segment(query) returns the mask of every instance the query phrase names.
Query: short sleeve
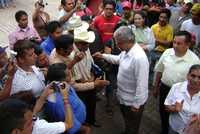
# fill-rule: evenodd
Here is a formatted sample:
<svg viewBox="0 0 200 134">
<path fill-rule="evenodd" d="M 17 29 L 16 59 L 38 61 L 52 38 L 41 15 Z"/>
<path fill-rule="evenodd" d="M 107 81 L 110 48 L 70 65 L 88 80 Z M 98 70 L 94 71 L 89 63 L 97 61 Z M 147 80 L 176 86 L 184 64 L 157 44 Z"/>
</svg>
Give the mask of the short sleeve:
<svg viewBox="0 0 200 134">
<path fill-rule="evenodd" d="M 44 120 L 39 120 L 39 119 L 34 123 L 33 130 L 32 134 L 59 134 L 65 132 L 66 128 L 65 129 L 65 124 L 64 122 L 60 122 L 48 123 L 48 122 Z"/>
</svg>

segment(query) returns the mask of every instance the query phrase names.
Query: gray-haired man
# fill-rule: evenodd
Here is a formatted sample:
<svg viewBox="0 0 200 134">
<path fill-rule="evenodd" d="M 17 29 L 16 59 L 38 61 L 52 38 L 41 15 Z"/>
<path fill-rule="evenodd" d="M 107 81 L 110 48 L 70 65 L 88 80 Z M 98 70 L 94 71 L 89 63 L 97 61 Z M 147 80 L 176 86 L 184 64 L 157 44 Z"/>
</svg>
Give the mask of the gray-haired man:
<svg viewBox="0 0 200 134">
<path fill-rule="evenodd" d="M 117 96 L 119 100 L 120 104 L 120 108 L 124 119 L 125 121 L 125 134 L 138 134 L 139 128 L 140 123 L 144 107 L 144 105 L 148 97 L 148 83 L 149 65 L 147 57 L 145 53 L 141 47 L 136 43 L 135 42 L 135 37 L 131 30 L 131 29 L 126 26 L 123 26 L 114 32 L 114 39 L 117 45 L 122 51 L 119 55 L 104 54 L 98 53 L 94 54 L 96 57 L 105 59 L 107 61 L 114 64 L 119 64 L 119 69 L 117 79 L 118 88 L 117 91 Z"/>
</svg>

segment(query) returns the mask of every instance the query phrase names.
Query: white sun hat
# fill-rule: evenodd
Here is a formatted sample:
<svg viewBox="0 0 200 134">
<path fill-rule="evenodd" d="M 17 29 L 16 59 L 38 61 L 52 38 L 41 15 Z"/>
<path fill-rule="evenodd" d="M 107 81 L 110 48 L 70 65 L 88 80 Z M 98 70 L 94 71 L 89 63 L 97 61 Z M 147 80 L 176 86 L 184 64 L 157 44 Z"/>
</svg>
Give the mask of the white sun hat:
<svg viewBox="0 0 200 134">
<path fill-rule="evenodd" d="M 80 27 L 75 29 L 74 30 L 74 38 L 75 42 L 80 42 L 81 41 L 89 43 L 93 43 L 95 39 L 95 35 L 93 31 L 89 31 L 86 29 L 81 29 Z"/>
<path fill-rule="evenodd" d="M 81 20 L 80 16 L 74 15 L 73 16 L 69 18 L 68 23 L 67 30 L 70 31 L 76 29 L 74 28 L 88 29 L 89 28 L 89 24 L 86 22 Z"/>
</svg>

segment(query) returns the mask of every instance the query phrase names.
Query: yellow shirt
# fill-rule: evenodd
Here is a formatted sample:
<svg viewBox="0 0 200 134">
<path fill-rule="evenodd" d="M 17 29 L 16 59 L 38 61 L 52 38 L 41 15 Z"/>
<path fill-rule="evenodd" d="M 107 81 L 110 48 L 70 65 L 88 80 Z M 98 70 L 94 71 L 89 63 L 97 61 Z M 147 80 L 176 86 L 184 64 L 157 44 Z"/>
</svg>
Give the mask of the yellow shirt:
<svg viewBox="0 0 200 134">
<path fill-rule="evenodd" d="M 151 28 L 154 34 L 156 40 L 168 41 L 172 41 L 173 39 L 173 29 L 171 25 L 167 24 L 166 26 L 162 26 L 162 27 L 157 23 L 155 24 L 151 27 Z M 156 46 L 155 50 L 160 52 L 164 52 L 166 50 L 164 49 L 168 49 L 164 46 L 159 45 L 157 46 Z"/>
</svg>

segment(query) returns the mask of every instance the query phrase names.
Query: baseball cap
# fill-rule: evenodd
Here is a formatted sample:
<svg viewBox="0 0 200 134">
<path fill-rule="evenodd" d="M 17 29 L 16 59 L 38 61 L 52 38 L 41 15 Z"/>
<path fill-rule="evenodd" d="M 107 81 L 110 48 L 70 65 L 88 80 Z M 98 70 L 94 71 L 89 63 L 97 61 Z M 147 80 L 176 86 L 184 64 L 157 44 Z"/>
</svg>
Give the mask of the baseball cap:
<svg viewBox="0 0 200 134">
<path fill-rule="evenodd" d="M 122 8 L 127 8 L 131 9 L 132 4 L 128 1 L 124 1 L 123 3 L 122 1 Z"/>
<path fill-rule="evenodd" d="M 5 51 L 8 46 L 4 47 L 0 46 L 0 54 L 4 52 L 5 52 Z"/>
</svg>

